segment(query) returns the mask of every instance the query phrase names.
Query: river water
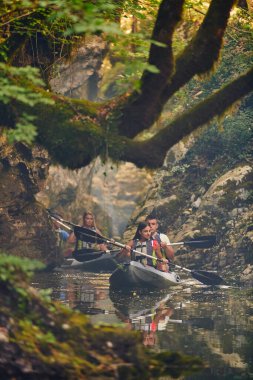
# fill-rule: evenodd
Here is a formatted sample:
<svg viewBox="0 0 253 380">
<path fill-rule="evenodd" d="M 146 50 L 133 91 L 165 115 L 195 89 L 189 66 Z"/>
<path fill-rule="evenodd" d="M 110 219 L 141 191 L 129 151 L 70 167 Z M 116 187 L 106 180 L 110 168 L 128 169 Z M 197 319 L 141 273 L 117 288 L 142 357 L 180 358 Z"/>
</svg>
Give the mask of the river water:
<svg viewBox="0 0 253 380">
<path fill-rule="evenodd" d="M 50 273 L 38 273 L 31 284 L 38 289 L 52 288 L 52 298 L 71 308 L 89 315 L 92 323 L 124 324 L 128 329 L 141 330 L 143 335 L 143 343 L 155 350 L 168 350 L 201 357 L 206 364 L 206 368 L 200 373 L 179 378 L 188 380 L 253 379 L 253 291 L 232 287 L 223 286 L 218 288 L 214 288 L 198 285 L 194 281 L 163 291 L 141 292 L 136 290 L 126 294 L 120 291 L 110 290 L 109 283 L 109 274 L 97 274 L 73 270 L 60 270 Z"/>
</svg>

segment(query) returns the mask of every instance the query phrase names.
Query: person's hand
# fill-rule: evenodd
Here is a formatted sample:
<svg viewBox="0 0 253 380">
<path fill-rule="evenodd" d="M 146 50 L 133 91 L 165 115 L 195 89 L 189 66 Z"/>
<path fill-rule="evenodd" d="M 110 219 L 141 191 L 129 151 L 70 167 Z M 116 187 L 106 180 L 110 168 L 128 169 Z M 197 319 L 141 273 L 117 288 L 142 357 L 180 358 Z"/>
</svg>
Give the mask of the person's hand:
<svg viewBox="0 0 253 380">
<path fill-rule="evenodd" d="M 129 252 L 131 251 L 131 247 L 127 245 L 126 244 L 124 248 Z"/>
</svg>

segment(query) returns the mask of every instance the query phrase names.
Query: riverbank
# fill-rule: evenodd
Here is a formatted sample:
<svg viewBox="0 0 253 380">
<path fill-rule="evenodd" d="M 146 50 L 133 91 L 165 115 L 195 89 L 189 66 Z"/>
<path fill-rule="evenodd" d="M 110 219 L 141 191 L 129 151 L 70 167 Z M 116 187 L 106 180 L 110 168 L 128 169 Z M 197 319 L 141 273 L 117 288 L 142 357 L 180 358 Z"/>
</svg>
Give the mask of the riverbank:
<svg viewBox="0 0 253 380">
<path fill-rule="evenodd" d="M 48 291 L 38 291 L 29 285 L 34 270 L 43 269 L 39 262 L 1 254 L 0 259 L 0 345 L 1 349 L 0 370 L 1 378 L 8 379 L 62 379 L 140 379 L 149 379 L 167 375 L 179 376 L 185 372 L 198 370 L 203 367 L 200 359 L 167 352 L 156 353 L 146 349 L 142 343 L 142 337 L 140 333 L 128 330 L 123 327 L 119 327 L 106 325 L 97 327 L 91 324 L 88 317 L 51 300 Z"/>
</svg>

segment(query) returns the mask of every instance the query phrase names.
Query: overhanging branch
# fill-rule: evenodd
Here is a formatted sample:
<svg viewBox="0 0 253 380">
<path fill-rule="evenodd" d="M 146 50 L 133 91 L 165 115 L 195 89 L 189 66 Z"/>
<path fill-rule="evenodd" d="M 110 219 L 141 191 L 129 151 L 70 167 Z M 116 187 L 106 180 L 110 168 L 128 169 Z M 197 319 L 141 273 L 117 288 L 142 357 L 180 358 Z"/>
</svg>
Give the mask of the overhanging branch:
<svg viewBox="0 0 253 380">
<path fill-rule="evenodd" d="M 234 0 L 212 0 L 210 6 L 201 26 L 195 36 L 176 61 L 176 70 L 169 84 L 168 84 L 163 92 L 161 100 L 161 106 L 163 106 L 174 93 L 196 75 L 204 74 L 210 71 L 219 57 L 224 35 L 232 8 L 236 1 Z"/>
<path fill-rule="evenodd" d="M 140 142 L 124 139 L 122 146 L 122 152 L 120 158 L 122 160 L 131 162 L 140 167 L 158 168 L 162 165 L 168 150 L 186 136 L 190 134 L 199 127 L 211 121 L 214 117 L 223 115 L 226 110 L 243 97 L 250 93 L 253 89 L 253 67 L 245 74 L 230 83 L 217 92 L 212 95 L 189 111 L 177 118 L 170 124 L 150 139 L 143 142 Z"/>
<path fill-rule="evenodd" d="M 136 135 L 140 131 L 146 128 L 147 123 L 150 126 L 156 112 L 156 104 L 169 79 L 174 67 L 172 47 L 172 37 L 178 23 L 181 19 L 184 0 L 163 0 L 160 5 L 152 36 L 152 40 L 165 46 L 162 46 L 152 43 L 150 49 L 148 63 L 155 66 L 159 69 L 159 73 L 152 73 L 146 70 L 143 74 L 141 81 L 141 88 L 140 92 L 134 92 L 128 100 L 127 104 L 122 111 L 122 115 L 120 123 L 120 133 L 125 136 L 132 137 Z"/>
<path fill-rule="evenodd" d="M 163 79 L 165 86 L 159 87 L 159 81 L 153 83 L 145 93 L 142 92 L 138 97 L 135 93 L 129 101 L 128 106 L 124 108 L 120 129 L 120 133 L 128 137 L 134 137 L 142 131 L 149 128 L 157 119 L 160 115 L 164 106 L 170 97 L 196 75 L 205 73 L 211 70 L 213 66 L 218 59 L 229 17 L 232 8 L 236 0 L 212 0 L 207 13 L 198 31 L 191 41 L 182 53 L 176 60 L 175 71 L 171 78 Z M 154 94 L 154 97 L 150 97 L 150 92 Z M 161 94 L 161 88 L 163 89 Z"/>
</svg>

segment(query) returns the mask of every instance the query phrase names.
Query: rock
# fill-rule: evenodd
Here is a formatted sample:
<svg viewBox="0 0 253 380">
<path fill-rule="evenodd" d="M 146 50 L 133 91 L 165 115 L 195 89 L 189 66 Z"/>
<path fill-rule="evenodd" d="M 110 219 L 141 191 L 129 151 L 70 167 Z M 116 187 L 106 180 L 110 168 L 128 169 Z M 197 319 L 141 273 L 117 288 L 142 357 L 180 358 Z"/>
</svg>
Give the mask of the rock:
<svg viewBox="0 0 253 380">
<path fill-rule="evenodd" d="M 201 203 L 201 198 L 199 197 L 198 196 L 197 200 L 192 203 L 192 208 L 198 209 Z"/>
<path fill-rule="evenodd" d="M 1 195 L 0 212 L 0 245 L 3 252 L 19 256 L 38 259 L 47 264 L 53 264 L 57 259 L 56 237 L 52 231 L 52 227 L 46 211 L 39 202 L 36 201 L 35 194 L 42 189 L 48 172 L 49 160 L 46 151 L 36 146 L 31 149 L 23 144 L 17 144 L 13 146 L 7 145 L 3 138 L 1 141 L 0 160 L 3 170 L 0 171 L 0 191 Z"/>
<path fill-rule="evenodd" d="M 9 336 L 7 328 L 3 327 L 0 327 L 0 341 L 3 342 L 7 342 L 5 343 L 9 342 Z"/>
<path fill-rule="evenodd" d="M 253 273 L 253 265 L 247 265 L 247 266 L 242 273 L 245 277 L 246 276 L 252 273 Z"/>
<path fill-rule="evenodd" d="M 224 272 L 227 277 L 237 278 L 241 281 L 251 283 L 251 273 L 241 276 L 246 264 L 253 265 L 252 251 L 253 247 L 253 235 L 252 230 L 253 210 L 251 198 L 253 182 L 252 160 L 237 162 L 234 167 L 225 164 L 225 158 L 221 155 L 220 161 L 215 161 L 215 169 L 200 157 L 193 159 L 188 168 L 189 160 L 185 166 L 185 171 L 179 175 L 171 172 L 171 163 L 167 162 L 168 171 L 164 170 L 155 176 L 153 188 L 156 192 L 150 191 L 146 198 L 141 205 L 141 209 L 135 211 L 135 217 L 131 219 L 130 225 L 125 235 L 129 237 L 132 224 L 141 218 L 145 212 L 156 212 L 161 222 L 162 232 L 167 232 L 172 242 L 182 241 L 187 237 L 194 237 L 204 235 L 217 235 L 217 244 L 207 250 L 207 255 L 201 255 L 193 250 L 188 254 L 184 254 L 181 248 L 176 251 L 176 260 L 182 265 L 186 265 L 190 259 L 190 264 L 194 263 L 194 267 L 210 268 Z M 214 175 L 220 164 L 225 169 L 220 176 Z M 198 172 L 196 163 L 199 159 L 201 168 L 206 168 Z M 177 162 L 178 167 L 182 166 Z M 213 180 L 209 181 L 212 176 Z"/>
<path fill-rule="evenodd" d="M 81 42 L 79 48 L 74 50 L 71 57 L 71 63 L 67 61 L 62 62 L 58 67 L 59 76 L 58 75 L 51 79 L 50 84 L 55 91 L 64 95 L 76 98 L 94 100 L 98 94 L 98 84 L 101 79 L 100 69 L 102 68 L 103 60 L 108 48 L 106 41 L 102 37 L 93 35 L 95 36 L 86 36 L 85 40 L 85 44 Z"/>
</svg>

